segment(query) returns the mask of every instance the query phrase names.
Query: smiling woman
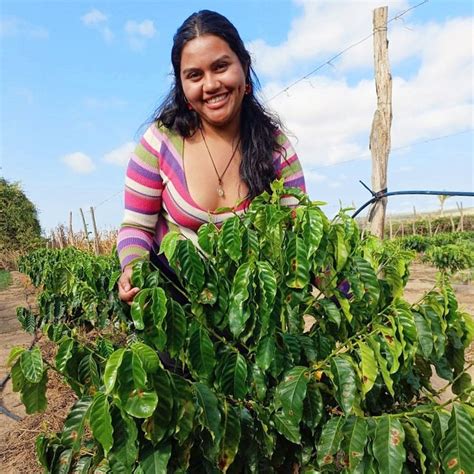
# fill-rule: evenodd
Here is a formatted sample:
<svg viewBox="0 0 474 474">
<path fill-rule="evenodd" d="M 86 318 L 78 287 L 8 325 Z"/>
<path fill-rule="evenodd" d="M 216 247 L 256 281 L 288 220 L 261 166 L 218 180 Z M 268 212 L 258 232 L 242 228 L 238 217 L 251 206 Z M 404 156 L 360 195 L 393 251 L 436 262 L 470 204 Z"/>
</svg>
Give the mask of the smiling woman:
<svg viewBox="0 0 474 474">
<path fill-rule="evenodd" d="M 140 289 L 131 284 L 132 264 L 141 258 L 147 257 L 177 282 L 162 255 L 158 255 L 163 237 L 171 230 L 179 231 L 183 236 L 197 244 L 197 231 L 201 225 L 210 221 L 220 226 L 227 218 L 244 213 L 252 199 L 269 188 L 274 178 L 283 178 L 285 187 L 298 187 L 305 191 L 304 178 L 298 158 L 283 131 L 279 118 L 267 111 L 255 95 L 257 80 L 252 68 L 251 58 L 234 26 L 223 16 L 215 12 L 204 10 L 191 15 L 176 32 L 171 53 L 174 76 L 174 83 L 167 97 L 155 113 L 152 122 L 132 154 L 127 171 L 125 193 L 125 215 L 118 239 L 118 250 L 123 271 L 119 284 L 120 297 L 129 304 Z"/>
</svg>

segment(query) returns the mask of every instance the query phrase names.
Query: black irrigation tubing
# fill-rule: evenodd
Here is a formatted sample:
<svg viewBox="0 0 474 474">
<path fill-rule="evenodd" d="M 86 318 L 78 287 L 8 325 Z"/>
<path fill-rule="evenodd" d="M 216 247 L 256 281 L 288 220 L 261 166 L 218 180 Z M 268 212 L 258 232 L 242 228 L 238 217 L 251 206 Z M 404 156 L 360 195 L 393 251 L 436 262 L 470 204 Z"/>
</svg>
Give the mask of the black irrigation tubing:
<svg viewBox="0 0 474 474">
<path fill-rule="evenodd" d="M 7 416 L 17 422 L 22 420 L 22 418 L 17 415 L 13 413 L 4 406 L 2 402 L 0 402 L 0 414 L 3 414 Z"/>
<path fill-rule="evenodd" d="M 361 181 L 359 181 L 372 195 L 373 197 L 359 208 L 351 217 L 354 218 L 363 210 L 368 206 L 376 202 L 385 197 L 397 195 L 436 195 L 457 196 L 474 197 L 474 192 L 454 191 L 439 191 L 421 190 L 399 191 L 389 192 L 385 189 L 378 192 L 373 191 Z"/>
</svg>

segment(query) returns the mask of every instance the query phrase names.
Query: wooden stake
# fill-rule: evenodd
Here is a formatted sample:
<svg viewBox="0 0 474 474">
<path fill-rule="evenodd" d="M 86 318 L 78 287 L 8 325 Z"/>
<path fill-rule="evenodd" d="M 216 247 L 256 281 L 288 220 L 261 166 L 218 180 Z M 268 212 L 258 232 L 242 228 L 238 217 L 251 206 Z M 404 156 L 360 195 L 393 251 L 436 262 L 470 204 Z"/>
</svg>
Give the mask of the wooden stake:
<svg viewBox="0 0 474 474">
<path fill-rule="evenodd" d="M 90 210 L 92 219 L 94 234 L 95 239 L 94 242 L 94 246 L 96 255 L 100 255 L 100 242 L 96 224 L 94 211 L 93 207 L 90 207 Z"/>
<path fill-rule="evenodd" d="M 388 6 L 375 9 L 373 13 L 375 79 L 377 98 L 377 108 L 374 115 L 370 137 L 370 149 L 372 157 L 372 188 L 376 193 L 387 188 L 387 166 L 391 143 L 390 132 L 392 117 L 392 81 L 389 64 L 388 55 L 387 24 Z M 384 222 L 387 203 L 387 198 L 376 201 L 372 210 L 371 233 L 383 239 L 384 231 Z"/>
<path fill-rule="evenodd" d="M 412 234 L 415 235 L 416 233 L 416 219 L 417 221 L 416 209 L 414 205 L 413 207 L 414 219 L 412 223 Z"/>
<path fill-rule="evenodd" d="M 456 203 L 458 210 L 460 214 L 460 218 L 457 230 L 463 232 L 464 228 L 463 223 L 464 218 L 463 211 L 463 204 L 461 201 L 460 203 Z"/>
<path fill-rule="evenodd" d="M 90 251 L 90 244 L 88 232 L 86 221 L 84 215 L 82 208 L 80 208 L 80 212 L 83 224 L 84 232 L 87 243 L 89 249 Z"/>
<path fill-rule="evenodd" d="M 72 247 L 73 246 L 75 245 L 75 241 L 74 237 L 72 220 L 73 218 L 73 214 L 70 210 L 69 221 L 68 237 L 69 243 Z"/>
</svg>

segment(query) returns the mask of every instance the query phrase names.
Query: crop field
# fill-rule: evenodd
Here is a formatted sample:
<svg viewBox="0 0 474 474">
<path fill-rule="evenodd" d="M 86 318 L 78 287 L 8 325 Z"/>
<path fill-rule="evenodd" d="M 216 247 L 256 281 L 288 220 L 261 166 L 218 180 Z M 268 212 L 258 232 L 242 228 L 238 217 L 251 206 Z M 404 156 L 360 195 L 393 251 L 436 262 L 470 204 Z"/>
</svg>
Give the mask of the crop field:
<svg viewBox="0 0 474 474">
<path fill-rule="evenodd" d="M 99 256 L 73 248 L 41 249 L 21 259 L 10 286 L 0 292 L 2 378 L 11 373 L 2 390 L 1 458 L 4 472 L 40 472 L 59 469 L 70 472 L 185 472 L 192 466 L 200 472 L 244 472 L 250 465 L 258 473 L 263 460 L 274 473 L 331 471 L 360 472 L 422 472 L 433 470 L 449 473 L 453 466 L 471 472 L 473 345 L 474 290 L 471 278 L 455 278 L 459 273 L 473 270 L 472 233 L 442 234 L 431 239 L 417 236 L 383 244 L 374 238 L 361 235 L 354 221 L 343 213 L 330 222 L 315 203 L 296 193 L 301 205 L 296 210 L 279 206 L 279 188 L 254 202 L 244 219 L 230 218 L 221 229 L 205 224 L 199 232 L 200 250 L 171 232 L 161 246 L 183 285 L 178 288 L 144 261 L 135 266 L 134 283 L 142 289 L 130 308 L 118 301 L 115 284 L 119 274 L 116 256 Z M 173 366 L 157 357 L 164 351 L 171 355 Z"/>
</svg>

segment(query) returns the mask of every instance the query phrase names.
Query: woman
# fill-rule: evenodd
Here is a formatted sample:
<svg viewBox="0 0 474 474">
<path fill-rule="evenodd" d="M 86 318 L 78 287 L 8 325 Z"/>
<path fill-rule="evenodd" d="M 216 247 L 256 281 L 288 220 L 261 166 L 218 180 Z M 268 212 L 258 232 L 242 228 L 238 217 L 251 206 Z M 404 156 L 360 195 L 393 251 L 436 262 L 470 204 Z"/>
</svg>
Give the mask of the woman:
<svg viewBox="0 0 474 474">
<path fill-rule="evenodd" d="M 297 157 L 289 141 L 282 132 L 279 120 L 264 109 L 254 94 L 254 76 L 250 56 L 234 26 L 223 15 L 204 10 L 190 16 L 176 32 L 171 56 L 174 73 L 174 86 L 154 116 L 153 122 L 141 139 L 130 160 L 126 176 L 124 220 L 118 238 L 118 250 L 123 272 L 119 281 L 119 293 L 122 300 L 130 304 L 139 289 L 132 286 L 130 281 L 133 261 L 148 255 L 152 261 L 166 271 L 167 267 L 162 255 L 158 256 L 160 241 L 169 230 L 178 230 L 196 243 L 198 227 L 211 220 L 218 226 L 227 218 L 243 212 L 253 198 L 269 188 L 271 182 L 278 177 L 284 177 L 285 186 L 305 188 L 303 173 Z M 222 207 L 232 208 L 233 212 L 219 212 Z"/>
</svg>

